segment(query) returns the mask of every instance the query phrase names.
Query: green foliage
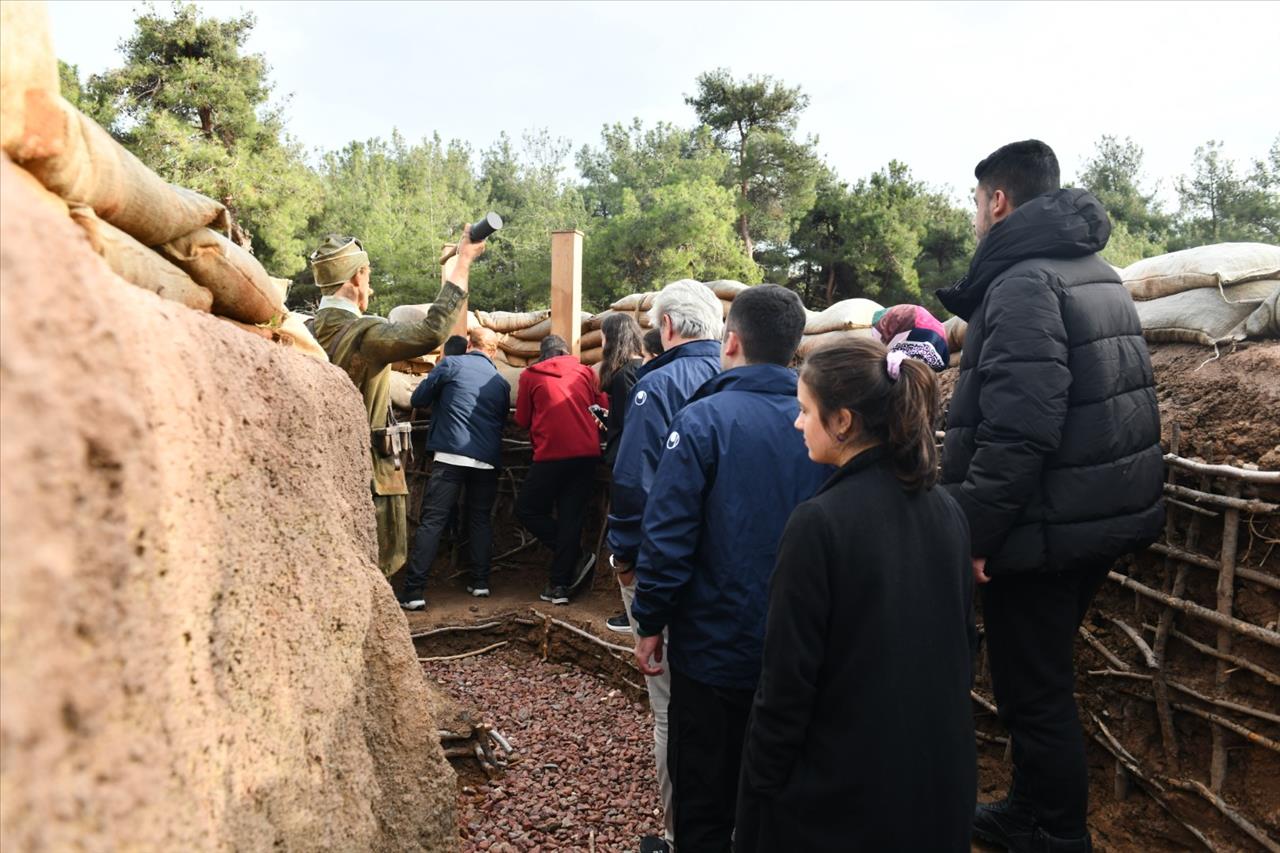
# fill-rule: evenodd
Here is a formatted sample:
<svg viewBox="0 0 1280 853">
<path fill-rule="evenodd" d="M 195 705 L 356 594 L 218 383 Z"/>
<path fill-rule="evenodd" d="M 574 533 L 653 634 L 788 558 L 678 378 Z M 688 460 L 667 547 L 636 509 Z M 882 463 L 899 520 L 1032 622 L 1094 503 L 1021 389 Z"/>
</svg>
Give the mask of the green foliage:
<svg viewBox="0 0 1280 853">
<path fill-rule="evenodd" d="M 1239 174 L 1235 163 L 1224 155 L 1220 141 L 1210 141 L 1196 149 L 1192 173 L 1181 178 L 1178 183 L 1180 206 L 1175 234 L 1170 248 L 1183 248 L 1209 243 L 1243 241 L 1277 242 L 1280 237 L 1280 137 L 1271 147 L 1266 160 L 1256 162 L 1252 171 L 1243 177 Z"/>
<path fill-rule="evenodd" d="M 1100 254 L 1103 258 L 1116 267 L 1123 268 L 1139 260 L 1167 252 L 1166 244 L 1155 241 L 1142 234 L 1134 234 L 1123 219 L 1115 219 L 1112 223 L 1112 231 L 1106 247 Z"/>
<path fill-rule="evenodd" d="M 1123 233 L 1118 227 L 1112 238 L 1127 242 L 1122 253 L 1154 249 L 1150 254 L 1162 253 L 1172 219 L 1163 212 L 1154 191 L 1144 191 L 1142 172 L 1143 150 L 1128 137 L 1121 141 L 1114 136 L 1103 135 L 1096 146 L 1094 155 L 1085 164 L 1077 184 L 1093 193 L 1104 206 L 1114 226 L 1123 226 Z"/>
<path fill-rule="evenodd" d="M 272 273 L 291 276 L 304 266 L 306 217 L 319 201 L 319 182 L 304 161 L 301 147 L 285 134 L 280 113 L 269 105 L 268 67 L 261 55 L 244 53 L 244 46 L 256 20 L 250 12 L 225 20 L 203 17 L 194 5 L 174 5 L 166 16 L 149 7 L 136 19 L 136 32 L 121 45 L 124 65 L 89 80 L 87 96 L 102 109 L 88 112 L 105 123 L 115 136 L 164 178 L 223 201 L 239 225 L 231 236 L 243 243 L 251 241 L 255 253 Z"/>
<path fill-rule="evenodd" d="M 60 90 L 61 96 L 103 127 L 110 127 L 116 120 L 116 111 L 106 94 L 91 87 L 87 87 L 81 82 L 78 67 L 58 59 Z"/>
</svg>

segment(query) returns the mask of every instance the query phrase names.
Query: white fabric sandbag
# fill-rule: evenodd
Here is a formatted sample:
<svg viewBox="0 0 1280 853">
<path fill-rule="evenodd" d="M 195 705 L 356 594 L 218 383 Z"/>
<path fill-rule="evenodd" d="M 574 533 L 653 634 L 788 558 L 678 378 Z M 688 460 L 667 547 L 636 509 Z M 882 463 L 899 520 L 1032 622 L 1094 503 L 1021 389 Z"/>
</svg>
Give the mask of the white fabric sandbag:
<svg viewBox="0 0 1280 853">
<path fill-rule="evenodd" d="M 719 299 L 724 300 L 731 301 L 742 291 L 748 289 L 749 286 L 735 280 L 716 280 L 707 283 Z"/>
<path fill-rule="evenodd" d="M 1151 341 L 1183 342 L 1209 345 L 1242 340 L 1250 336 L 1249 327 L 1255 329 L 1254 335 L 1273 334 L 1276 291 L 1280 289 L 1280 280 L 1259 280 L 1222 288 L 1199 288 L 1135 303 L 1145 338 Z M 1260 316 L 1250 324 L 1255 313 Z"/>
<path fill-rule="evenodd" d="M 395 408 L 407 411 L 411 409 L 411 398 L 413 392 L 425 375 L 418 375 L 392 370 L 390 374 L 390 401 Z"/>
<path fill-rule="evenodd" d="M 949 352 L 953 354 L 962 350 L 967 328 L 967 322 L 957 316 L 953 316 L 942 323 L 946 334 L 946 341 Z"/>
<path fill-rule="evenodd" d="M 873 340 L 879 340 L 874 330 L 869 327 L 860 329 L 831 331 L 817 334 L 805 334 L 802 338 L 796 354 L 802 358 L 807 357 L 810 353 L 819 348 L 838 341 L 856 338 L 869 338 Z"/>
<path fill-rule="evenodd" d="M 1254 280 L 1280 278 L 1280 247 L 1259 243 L 1219 243 L 1166 254 L 1138 261 L 1125 268 L 1120 275 L 1133 300 L 1150 300 L 1200 288 L 1218 288 Z"/>
<path fill-rule="evenodd" d="M 875 313 L 883 309 L 881 305 L 869 299 L 854 298 L 841 301 L 814 315 L 808 317 L 804 331 L 805 335 L 815 335 L 829 332 L 865 328 L 870 327 Z"/>
</svg>

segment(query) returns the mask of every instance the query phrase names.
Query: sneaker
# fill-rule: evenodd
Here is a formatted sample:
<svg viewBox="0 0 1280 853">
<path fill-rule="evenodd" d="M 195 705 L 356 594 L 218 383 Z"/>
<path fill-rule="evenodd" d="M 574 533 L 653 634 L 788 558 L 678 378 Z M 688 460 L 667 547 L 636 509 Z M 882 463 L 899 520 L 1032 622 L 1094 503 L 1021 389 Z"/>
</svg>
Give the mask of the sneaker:
<svg viewBox="0 0 1280 853">
<path fill-rule="evenodd" d="M 1020 804 L 1007 797 L 999 801 L 976 805 L 973 823 L 973 836 L 1002 848 L 1022 853 L 1031 849 L 1036 827 L 1033 815 Z"/>
<path fill-rule="evenodd" d="M 567 588 L 563 586 L 548 586 L 540 595 L 540 599 L 557 605 L 564 605 L 569 603 L 569 593 Z"/>
<path fill-rule="evenodd" d="M 487 586 L 474 586 L 468 585 L 466 588 L 466 592 L 473 597 L 489 597 L 490 591 Z"/>
<path fill-rule="evenodd" d="M 412 598 L 399 599 L 399 604 L 402 609 L 408 611 L 418 611 L 425 610 L 426 606 L 425 600 L 420 597 L 410 597 Z"/>
<path fill-rule="evenodd" d="M 640 853 L 669 853 L 670 848 L 667 842 L 662 838 L 650 835 L 642 837 L 640 843 Z"/>
<path fill-rule="evenodd" d="M 595 566 L 597 559 L 596 554 L 584 552 L 577 567 L 572 581 L 569 587 L 572 590 L 577 590 L 587 578 Z"/>
<path fill-rule="evenodd" d="M 623 613 L 610 618 L 606 620 L 606 627 L 610 630 L 619 633 L 631 633 L 632 629 L 627 614 Z"/>
</svg>

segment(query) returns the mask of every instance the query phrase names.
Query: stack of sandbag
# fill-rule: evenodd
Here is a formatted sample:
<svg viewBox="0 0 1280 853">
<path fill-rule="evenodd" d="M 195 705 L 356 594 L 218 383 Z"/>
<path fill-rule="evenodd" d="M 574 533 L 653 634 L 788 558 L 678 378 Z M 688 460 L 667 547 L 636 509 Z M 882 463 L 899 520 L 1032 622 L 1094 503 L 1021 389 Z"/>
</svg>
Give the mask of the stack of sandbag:
<svg viewBox="0 0 1280 853">
<path fill-rule="evenodd" d="M 22 167 L 13 173 L 33 178 L 47 191 L 38 197 L 62 199 L 63 210 L 82 229 L 91 247 L 117 276 L 165 298 L 245 324 L 278 326 L 285 318 L 284 291 L 250 253 L 224 236 L 231 224 L 224 205 L 199 193 L 165 182 L 95 122 L 60 96 L 57 62 L 50 40 L 44 3 L 8 0 L 0 5 L 0 142 L 6 155 Z"/>
<path fill-rule="evenodd" d="M 1175 252 L 1138 261 L 1121 271 L 1122 280 L 1135 302 L 1145 337 L 1151 341 L 1186 342 L 1213 345 L 1244 340 L 1280 337 L 1277 301 L 1280 297 L 1280 247 L 1257 243 L 1221 243 Z"/>
<path fill-rule="evenodd" d="M 803 358 L 822 345 L 850 337 L 876 337 L 873 327 L 873 316 L 883 307 L 870 299 L 854 298 L 837 302 L 820 312 L 808 311 L 804 334 L 797 353 Z"/>
</svg>

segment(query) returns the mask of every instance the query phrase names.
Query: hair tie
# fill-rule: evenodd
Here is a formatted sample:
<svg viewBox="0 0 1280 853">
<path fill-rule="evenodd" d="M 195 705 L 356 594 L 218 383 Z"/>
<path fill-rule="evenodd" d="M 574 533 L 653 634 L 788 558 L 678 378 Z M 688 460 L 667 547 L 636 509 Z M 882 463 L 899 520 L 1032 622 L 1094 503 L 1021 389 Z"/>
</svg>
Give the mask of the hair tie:
<svg viewBox="0 0 1280 853">
<path fill-rule="evenodd" d="M 886 357 L 886 366 L 887 372 L 891 380 L 898 381 L 900 370 L 900 366 L 903 360 L 908 357 L 908 354 L 901 350 L 895 349 L 889 351 Z"/>
</svg>

